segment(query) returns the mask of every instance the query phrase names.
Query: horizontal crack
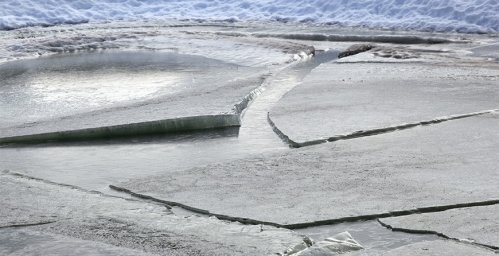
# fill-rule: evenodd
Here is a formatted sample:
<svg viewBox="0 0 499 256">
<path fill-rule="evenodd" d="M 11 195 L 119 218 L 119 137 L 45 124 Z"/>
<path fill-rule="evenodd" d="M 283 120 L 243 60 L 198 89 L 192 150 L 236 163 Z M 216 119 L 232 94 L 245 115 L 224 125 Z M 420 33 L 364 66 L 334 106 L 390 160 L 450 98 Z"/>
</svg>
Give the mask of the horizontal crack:
<svg viewBox="0 0 499 256">
<path fill-rule="evenodd" d="M 342 223 L 347 222 L 351 222 L 371 220 L 375 220 L 381 218 L 404 216 L 423 213 L 438 212 L 452 209 L 492 205 L 499 204 L 499 199 L 491 200 L 475 202 L 457 204 L 437 206 L 425 207 L 408 210 L 395 211 L 384 213 L 368 215 L 364 215 L 341 218 L 301 223 L 282 225 L 283 227 L 291 229 L 305 228 L 309 227 L 327 225 Z"/>
<path fill-rule="evenodd" d="M 258 38 L 276 38 L 296 40 L 324 41 L 341 42 L 372 42 L 385 43 L 408 44 L 432 44 L 455 43 L 469 43 L 469 40 L 452 40 L 444 38 L 432 37 L 424 37 L 409 35 L 410 36 L 398 35 L 352 35 L 330 34 L 321 34 L 305 33 L 301 34 L 295 33 L 284 34 L 274 33 L 250 33 L 228 32 L 216 32 L 217 35 L 237 37 L 245 37 L 250 36 Z"/>
<path fill-rule="evenodd" d="M 217 115 L 212 115 L 192 116 L 142 122 L 80 129 L 49 132 L 37 134 L 29 134 L 4 137 L 0 137 L 0 144 L 31 143 L 62 141 L 79 141 L 126 137 L 142 135 L 152 135 L 191 131 L 196 131 L 240 126 L 240 118 L 239 114 L 221 114 Z"/>
<path fill-rule="evenodd" d="M 268 115 L 268 120 L 271 125 L 276 133 L 282 140 L 293 148 L 297 148 L 316 145 L 324 143 L 358 138 L 382 134 L 411 128 L 419 126 L 423 126 L 441 123 L 443 122 L 461 119 L 495 113 L 499 111 L 499 109 L 495 109 L 491 110 L 488 110 L 477 112 L 470 113 L 437 118 L 429 120 L 387 127 L 375 129 L 367 130 L 363 131 L 363 130 L 344 135 L 338 135 L 327 138 L 320 139 L 307 141 L 303 142 L 296 142 L 291 139 L 280 130 L 271 119 L 269 112 Z"/>
<path fill-rule="evenodd" d="M 25 227 L 36 226 L 50 224 L 57 222 L 55 221 L 47 221 L 43 222 L 30 223 L 16 224 L 8 225 L 4 226 L 0 226 L 0 229 L 9 228 L 20 228 Z"/>
<path fill-rule="evenodd" d="M 220 214 L 213 213 L 207 210 L 201 209 L 177 202 L 164 200 L 150 196 L 134 192 L 128 189 L 112 185 L 109 185 L 110 188 L 116 191 L 122 192 L 138 198 L 149 200 L 171 206 L 177 206 L 193 212 L 216 217 L 222 220 L 235 221 L 245 224 L 249 224 L 256 225 L 260 224 L 291 229 L 297 229 L 343 223 L 348 222 L 353 222 L 371 220 L 375 220 L 381 218 L 393 217 L 424 213 L 445 211 L 451 209 L 499 204 L 499 199 L 475 202 L 457 204 L 438 206 L 425 207 L 408 210 L 395 211 L 391 212 L 376 214 L 355 216 L 309 222 L 289 224 L 283 224 L 240 217 L 236 217 Z"/>
<path fill-rule="evenodd" d="M 452 240 L 469 244 L 476 245 L 481 247 L 485 247 L 486 249 L 499 250 L 498 246 L 491 245 L 479 243 L 472 241 L 465 240 L 457 238 L 450 237 L 442 233 L 436 231 L 426 230 L 409 229 L 403 228 L 397 228 L 383 222 L 381 221 L 383 220 L 378 219 L 378 222 L 383 226 L 393 231 L 397 232 L 401 232 L 413 234 L 425 234 L 436 235 L 443 238 Z"/>
</svg>

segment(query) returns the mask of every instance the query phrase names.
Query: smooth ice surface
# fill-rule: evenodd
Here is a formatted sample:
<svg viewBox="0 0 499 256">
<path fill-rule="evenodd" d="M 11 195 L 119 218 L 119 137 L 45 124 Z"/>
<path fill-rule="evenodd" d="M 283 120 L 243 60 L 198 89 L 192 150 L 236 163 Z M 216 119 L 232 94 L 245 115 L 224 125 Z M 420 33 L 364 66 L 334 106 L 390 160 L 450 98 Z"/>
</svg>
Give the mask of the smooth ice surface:
<svg viewBox="0 0 499 256">
<path fill-rule="evenodd" d="M 499 248 L 499 223 L 498 219 L 499 209 L 499 205 L 473 207 L 449 210 L 441 212 L 420 214 L 400 217 L 386 218 L 379 220 L 382 222 L 394 228 L 412 230 L 416 230 L 431 231 L 442 234 L 451 238 L 468 241 Z"/>
<path fill-rule="evenodd" d="M 240 66 L 202 57 L 169 53 L 164 54 L 148 52 L 140 53 L 114 52 L 108 53 L 104 53 L 73 55 L 24 61 L 4 64 L 4 72 L 0 75 L 8 81 L 0 89 L 0 93 L 4 96 L 0 102 L 2 116 L 6 116 L 5 121 L 1 121 L 0 135 L 4 137 L 127 124 L 189 116 L 212 115 L 234 112 L 234 105 L 242 101 L 244 97 L 261 84 L 265 72 L 261 69 Z M 14 121 L 16 125 L 9 126 Z"/>
<path fill-rule="evenodd" d="M 421 242 L 400 247 L 395 249 L 380 253 L 370 253 L 361 251 L 357 252 L 342 254 L 342 256 L 398 256 L 402 255 L 421 256 L 492 256 L 497 255 L 494 251 L 485 249 L 477 246 L 446 240 L 437 240 L 431 241 Z"/>
<path fill-rule="evenodd" d="M 264 157 L 254 157 L 227 163 L 195 168 L 182 172 L 131 181 L 120 185 L 133 191 L 166 200 L 179 202 L 216 213 L 287 224 L 384 213 L 394 211 L 497 199 L 499 134 L 499 115 L 487 115 L 380 135 L 331 143 Z"/>
<path fill-rule="evenodd" d="M 423 64 L 403 63 L 339 63 L 332 62 L 323 64 L 317 68 L 299 85 L 281 99 L 270 112 L 270 117 L 277 127 L 293 141 L 302 142 L 349 134 L 356 132 L 430 120 L 451 115 L 464 114 L 499 108 L 499 68 L 493 64 L 489 68 L 470 65 Z"/>
<path fill-rule="evenodd" d="M 486 57 L 495 59 L 495 60 L 499 61 L 499 43 L 495 43 L 497 44 L 491 44 L 484 46 L 480 46 L 469 50 L 473 53 L 473 55 L 478 56 Z"/>
<path fill-rule="evenodd" d="M 65 23 L 71 24 L 98 21 L 154 19 L 176 18 L 181 19 L 240 20 L 260 20 L 297 21 L 340 24 L 358 26 L 404 29 L 470 32 L 499 32 L 499 3 L 495 0 L 466 1 L 462 0 L 436 1 L 428 1 L 410 0 L 406 1 L 388 0 L 339 1 L 319 0 L 312 1 L 300 0 L 280 0 L 276 1 L 262 0 L 256 1 L 234 0 L 225 1 L 219 0 L 214 1 L 200 0 L 178 1 L 152 0 L 141 1 L 133 0 L 114 1 L 84 0 L 77 1 L 61 0 L 44 1 L 26 0 L 17 1 L 9 0 L 0 2 L 0 29 L 8 29 L 36 25 L 49 25 Z"/>
<path fill-rule="evenodd" d="M 47 58 L 10 62 L 0 66 L 0 77 L 2 81 L 0 88 L 0 127 L 81 113 L 99 109 L 115 107 L 119 105 L 130 104 L 140 102 L 143 106 L 148 100 L 167 96 L 190 90 L 200 90 L 214 86 L 214 79 L 226 79 L 225 73 L 232 73 L 236 76 L 238 66 L 198 56 L 169 53 L 135 52 L 110 52 L 108 53 L 88 53 L 69 55 L 55 56 Z M 134 121 L 131 117 L 130 122 Z"/>
<path fill-rule="evenodd" d="M 6 256 L 41 255 L 62 255 L 66 254 L 86 256 L 136 256 L 152 256 L 153 254 L 144 253 L 142 251 L 119 247 L 95 241 L 82 240 L 59 235 L 32 230 L 21 229 L 17 228 L 5 228 L 0 230 L 0 254 Z"/>
<path fill-rule="evenodd" d="M 0 176 L 2 192 L 0 213 L 1 219 L 7 217 L 11 219 L 19 218 L 20 223 L 24 223 L 24 215 L 56 216 L 57 221 L 51 224 L 28 227 L 23 230 L 35 230 L 48 233 L 44 238 L 49 240 L 55 238 L 50 233 L 63 236 L 68 238 L 56 237 L 64 246 L 52 249 L 63 255 L 70 254 L 72 247 L 69 247 L 72 238 L 87 240 L 89 244 L 112 251 L 117 246 L 157 254 L 182 255 L 268 255 L 283 252 L 288 248 L 302 243 L 303 237 L 289 230 L 259 225 L 244 225 L 221 221 L 217 219 L 193 216 L 183 217 L 174 215 L 162 205 L 107 196 L 78 189 L 30 179 L 3 172 Z M 21 246 L 15 243 L 2 243 L 0 245 L 0 251 L 14 251 L 29 252 L 29 247 Z M 0 241 L 12 239 L 0 232 Z M 32 238 L 34 243 L 39 242 L 39 234 Z M 30 238 L 16 239 L 20 244 Z M 23 211 L 11 211 L 12 207 Z M 40 255 L 32 251 L 32 255 Z"/>
</svg>

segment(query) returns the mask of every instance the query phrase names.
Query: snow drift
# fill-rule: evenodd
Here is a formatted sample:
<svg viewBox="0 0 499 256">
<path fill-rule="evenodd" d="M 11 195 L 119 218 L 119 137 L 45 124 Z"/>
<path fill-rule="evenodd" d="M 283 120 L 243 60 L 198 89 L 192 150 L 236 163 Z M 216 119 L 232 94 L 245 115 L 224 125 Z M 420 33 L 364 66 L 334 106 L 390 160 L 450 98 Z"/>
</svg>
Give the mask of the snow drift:
<svg viewBox="0 0 499 256">
<path fill-rule="evenodd" d="M 378 28 L 450 32 L 481 33 L 499 33 L 499 0 L 359 0 L 355 1 L 341 0 L 257 0 L 253 1 L 235 0 L 184 0 L 180 1 L 170 0 L 81 0 L 77 1 L 67 0 L 1 0 L 0 5 L 0 29 L 13 29 L 26 26 L 82 23 L 121 20 L 189 19 L 224 20 L 268 20 L 324 23 L 338 24 L 348 26 L 360 26 Z"/>
</svg>

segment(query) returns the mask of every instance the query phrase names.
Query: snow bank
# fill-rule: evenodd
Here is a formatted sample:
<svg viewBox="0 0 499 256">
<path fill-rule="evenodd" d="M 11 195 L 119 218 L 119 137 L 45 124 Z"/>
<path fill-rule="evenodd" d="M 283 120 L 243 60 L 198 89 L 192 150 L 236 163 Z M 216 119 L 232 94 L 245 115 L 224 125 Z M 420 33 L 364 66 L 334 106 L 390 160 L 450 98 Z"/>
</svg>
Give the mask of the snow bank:
<svg viewBox="0 0 499 256">
<path fill-rule="evenodd" d="M 394 29 L 491 33 L 499 33 L 499 0 L 359 0 L 355 1 L 341 0 L 246 0 L 185 0 L 179 1 L 169 0 L 67 0 L 0 0 L 0 29 L 10 29 L 35 25 L 49 25 L 67 23 L 80 23 L 97 21 L 163 19 L 256 20 L 300 21 L 305 22 L 330 23 L 351 26 L 361 26 Z"/>
</svg>

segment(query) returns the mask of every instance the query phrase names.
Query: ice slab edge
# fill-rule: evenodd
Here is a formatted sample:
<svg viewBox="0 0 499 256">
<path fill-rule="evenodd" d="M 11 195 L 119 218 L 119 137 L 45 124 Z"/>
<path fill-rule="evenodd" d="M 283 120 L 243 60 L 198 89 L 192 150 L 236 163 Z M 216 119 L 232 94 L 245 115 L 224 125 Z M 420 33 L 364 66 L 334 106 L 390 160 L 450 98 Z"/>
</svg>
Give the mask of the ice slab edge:
<svg viewBox="0 0 499 256">
<path fill-rule="evenodd" d="M 229 114 L 206 115 L 183 117 L 135 123 L 71 130 L 57 131 L 45 133 L 20 135 L 16 136 L 0 137 L 0 144 L 23 143 L 37 143 L 55 141 L 71 141 L 99 139 L 134 136 L 172 133 L 190 131 L 237 127 L 241 127 L 241 116 L 245 110 L 255 98 L 263 92 L 263 88 L 268 79 L 273 74 L 270 73 L 263 76 L 263 82 L 245 96 L 237 103 L 233 107 Z M 291 66 L 302 60 L 314 55 L 315 49 L 311 47 L 303 52 L 304 56 L 300 56 L 302 59 L 290 63 L 279 69 L 281 70 Z"/>
<path fill-rule="evenodd" d="M 34 143 L 52 141 L 69 141 L 97 139 L 156 134 L 211 129 L 240 126 L 240 114 L 220 114 L 218 115 L 208 115 L 183 117 L 127 124 L 72 130 L 51 132 L 38 134 L 34 134 L 6 137 L 0 137 L 0 144 L 13 143 Z"/>
<path fill-rule="evenodd" d="M 480 243 L 469 239 L 463 238 L 455 238 L 439 232 L 437 231 L 428 230 L 424 230 L 405 228 L 399 228 L 386 223 L 381 219 L 376 220 L 384 227 L 389 229 L 395 232 L 403 232 L 411 234 L 424 234 L 435 235 L 441 237 L 445 239 L 453 240 L 453 241 L 465 243 L 482 247 L 495 251 L 499 252 L 499 247 L 497 246 L 486 244 Z"/>
<path fill-rule="evenodd" d="M 300 229 L 319 226 L 339 224 L 339 223 L 363 221 L 373 220 L 377 220 L 381 218 L 386 218 L 411 215 L 415 214 L 439 212 L 454 209 L 482 206 L 496 205 L 499 204 L 499 199 L 492 199 L 483 201 L 467 202 L 452 204 L 431 206 L 408 209 L 383 212 L 365 215 L 357 215 L 328 219 L 323 219 L 309 222 L 291 223 L 281 223 L 263 220 L 254 219 L 242 216 L 232 216 L 224 214 L 215 213 L 208 210 L 196 207 L 179 202 L 162 199 L 145 194 L 138 193 L 123 187 L 113 185 L 109 185 L 109 188 L 115 191 L 124 193 L 136 198 L 148 200 L 166 205 L 170 207 L 175 206 L 198 214 L 202 214 L 215 217 L 221 220 L 239 222 L 243 224 L 254 225 L 267 225 L 282 228 L 293 229 Z"/>
<path fill-rule="evenodd" d="M 267 113 L 267 119 L 276 134 L 280 137 L 282 141 L 286 143 L 292 148 L 297 148 L 316 145 L 324 143 L 357 138 L 362 137 L 370 136 L 412 128 L 418 126 L 430 125 L 450 121 L 471 117 L 498 113 L 499 109 L 494 109 L 490 110 L 486 110 L 477 112 L 439 117 L 429 120 L 420 121 L 411 123 L 406 123 L 398 125 L 391 126 L 373 129 L 355 131 L 351 133 L 347 134 L 340 135 L 336 135 L 326 138 L 322 138 L 313 140 L 298 142 L 292 139 L 287 135 L 280 129 L 278 127 L 272 119 L 270 113 Z"/>
<path fill-rule="evenodd" d="M 259 38 L 276 38 L 293 40 L 316 41 L 343 42 L 365 42 L 382 43 L 405 44 L 433 44 L 456 43 L 470 43 L 469 40 L 461 38 L 458 40 L 439 37 L 425 37 L 414 35 L 351 35 L 335 34 L 313 33 L 251 33 L 229 32 L 217 32 L 216 34 L 220 35 L 238 37 L 247 37 L 249 36 Z"/>
</svg>

